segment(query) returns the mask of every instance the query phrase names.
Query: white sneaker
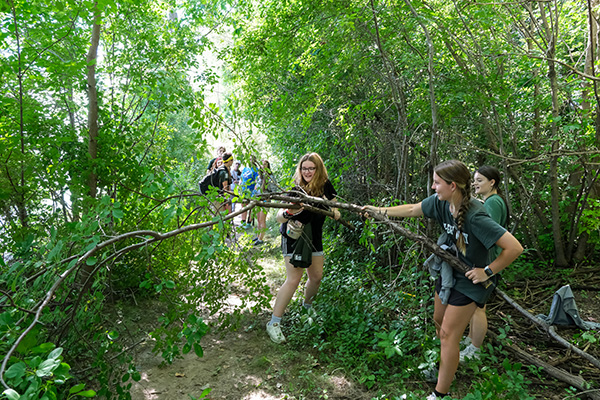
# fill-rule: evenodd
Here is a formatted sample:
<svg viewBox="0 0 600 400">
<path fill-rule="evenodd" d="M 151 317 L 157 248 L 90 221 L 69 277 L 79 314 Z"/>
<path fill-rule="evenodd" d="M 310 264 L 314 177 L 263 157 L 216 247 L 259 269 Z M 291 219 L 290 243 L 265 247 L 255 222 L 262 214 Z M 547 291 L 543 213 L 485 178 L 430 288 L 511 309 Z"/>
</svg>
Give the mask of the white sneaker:
<svg viewBox="0 0 600 400">
<path fill-rule="evenodd" d="M 471 344 L 459 353 L 459 362 L 464 363 L 466 359 L 478 359 L 480 356 L 480 348 L 476 347 L 472 344 Z"/>
<path fill-rule="evenodd" d="M 266 328 L 267 332 L 271 340 L 275 343 L 279 344 L 286 341 L 285 337 L 282 332 L 279 323 L 275 323 L 271 324 L 269 322 L 266 326 Z"/>
</svg>

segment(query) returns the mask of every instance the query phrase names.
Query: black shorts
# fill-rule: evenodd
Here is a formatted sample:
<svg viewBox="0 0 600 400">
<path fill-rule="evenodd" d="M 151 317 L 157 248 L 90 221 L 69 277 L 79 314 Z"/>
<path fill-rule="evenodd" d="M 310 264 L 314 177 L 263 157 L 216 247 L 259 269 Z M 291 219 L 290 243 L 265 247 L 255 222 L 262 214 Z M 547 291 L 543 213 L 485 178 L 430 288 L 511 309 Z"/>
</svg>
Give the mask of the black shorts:
<svg viewBox="0 0 600 400">
<path fill-rule="evenodd" d="M 465 306 L 475 301 L 474 300 L 460 292 L 452 288 L 448 300 L 448 305 L 457 306 Z M 439 295 L 441 288 L 441 276 L 436 280 L 435 287 L 435 292 Z M 475 302 L 479 308 L 484 308 L 486 304 Z"/>
</svg>

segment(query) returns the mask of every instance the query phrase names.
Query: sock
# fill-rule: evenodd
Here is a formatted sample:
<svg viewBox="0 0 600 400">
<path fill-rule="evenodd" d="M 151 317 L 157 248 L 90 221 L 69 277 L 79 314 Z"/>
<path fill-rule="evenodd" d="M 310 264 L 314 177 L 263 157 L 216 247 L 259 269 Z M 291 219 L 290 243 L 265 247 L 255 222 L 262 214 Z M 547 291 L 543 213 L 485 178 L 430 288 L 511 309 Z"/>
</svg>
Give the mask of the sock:
<svg viewBox="0 0 600 400">
<path fill-rule="evenodd" d="M 303 301 L 302 305 L 303 305 L 304 308 L 308 310 L 309 309 L 312 307 L 312 303 L 307 303 Z"/>
<path fill-rule="evenodd" d="M 477 347 L 471 343 L 468 347 L 472 347 L 473 348 L 475 352 L 480 351 L 480 349 L 481 348 Z"/>
<path fill-rule="evenodd" d="M 442 398 L 448 395 L 448 393 L 443 394 L 434 389 L 433 393 L 437 396 L 436 397 Z"/>
<path fill-rule="evenodd" d="M 274 315 L 273 314 L 269 323 L 267 324 L 272 325 L 275 323 L 280 323 L 282 318 L 283 317 L 277 317 Z"/>
</svg>

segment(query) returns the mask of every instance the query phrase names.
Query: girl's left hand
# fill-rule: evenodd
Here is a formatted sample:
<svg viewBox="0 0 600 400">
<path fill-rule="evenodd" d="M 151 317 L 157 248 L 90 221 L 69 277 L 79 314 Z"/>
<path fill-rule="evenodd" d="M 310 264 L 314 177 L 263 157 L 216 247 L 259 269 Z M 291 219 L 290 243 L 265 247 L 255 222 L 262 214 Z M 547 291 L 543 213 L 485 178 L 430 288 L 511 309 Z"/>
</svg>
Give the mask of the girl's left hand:
<svg viewBox="0 0 600 400">
<path fill-rule="evenodd" d="M 465 276 L 469 279 L 475 284 L 476 284 L 487 281 L 489 277 L 485 272 L 483 268 L 473 268 L 465 273 Z"/>
<path fill-rule="evenodd" d="M 335 220 L 339 220 L 341 218 L 341 214 L 339 210 L 335 209 L 334 211 L 333 209 L 333 216 Z"/>
</svg>

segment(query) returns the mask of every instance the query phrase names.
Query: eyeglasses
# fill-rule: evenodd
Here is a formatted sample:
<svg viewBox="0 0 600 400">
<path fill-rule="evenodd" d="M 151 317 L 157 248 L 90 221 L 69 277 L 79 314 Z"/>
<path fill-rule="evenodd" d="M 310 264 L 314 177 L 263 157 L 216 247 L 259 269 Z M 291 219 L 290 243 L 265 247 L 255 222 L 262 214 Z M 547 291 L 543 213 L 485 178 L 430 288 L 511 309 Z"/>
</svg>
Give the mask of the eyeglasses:
<svg viewBox="0 0 600 400">
<path fill-rule="evenodd" d="M 316 167 L 302 167 L 301 170 L 303 172 L 312 172 L 316 171 Z"/>
</svg>

